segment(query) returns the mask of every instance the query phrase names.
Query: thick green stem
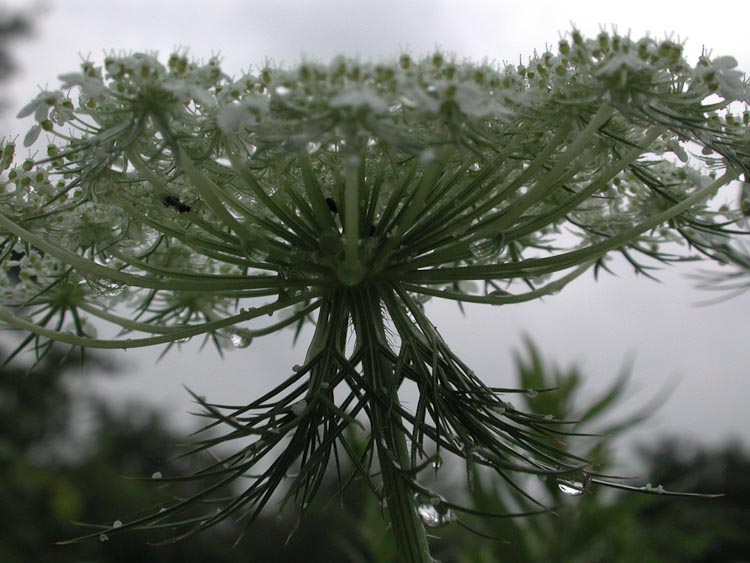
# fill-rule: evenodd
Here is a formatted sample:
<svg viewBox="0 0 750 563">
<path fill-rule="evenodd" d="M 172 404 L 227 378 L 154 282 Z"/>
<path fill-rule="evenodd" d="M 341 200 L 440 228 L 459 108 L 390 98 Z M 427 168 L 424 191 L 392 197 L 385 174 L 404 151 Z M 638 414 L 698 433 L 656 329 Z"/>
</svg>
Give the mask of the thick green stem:
<svg viewBox="0 0 750 563">
<path fill-rule="evenodd" d="M 397 469 L 388 458 L 388 454 L 383 444 L 378 444 L 378 450 L 384 494 L 391 523 L 392 530 L 395 536 L 399 561 L 418 563 L 432 563 L 425 528 L 418 516 L 412 492 L 399 474 Z M 408 452 L 404 433 L 400 429 L 394 432 L 392 428 L 390 433 L 391 441 L 387 446 L 392 455 L 398 454 L 398 458 L 404 462 L 408 463 Z"/>
<path fill-rule="evenodd" d="M 383 491 L 392 530 L 396 540 L 399 563 L 432 563 L 425 529 L 417 513 L 412 491 L 400 473 L 400 468 L 409 468 L 409 458 L 405 430 L 396 411 L 398 404 L 397 383 L 392 365 L 380 350 L 388 346 L 385 333 L 381 300 L 376 287 L 359 288 L 351 293 L 353 318 L 358 344 L 367 350 L 363 360 L 363 375 L 380 397 L 370 402 L 372 429 L 377 448 L 383 486 Z"/>
</svg>

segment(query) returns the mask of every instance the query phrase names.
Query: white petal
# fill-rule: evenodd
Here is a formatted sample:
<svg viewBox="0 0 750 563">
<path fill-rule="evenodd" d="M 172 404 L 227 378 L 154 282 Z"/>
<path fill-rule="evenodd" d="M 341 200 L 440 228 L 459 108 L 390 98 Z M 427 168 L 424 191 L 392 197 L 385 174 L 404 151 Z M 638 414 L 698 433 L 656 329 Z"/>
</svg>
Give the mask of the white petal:
<svg viewBox="0 0 750 563">
<path fill-rule="evenodd" d="M 39 136 L 41 132 L 41 126 L 35 124 L 28 132 L 24 138 L 23 145 L 26 147 L 32 146 Z"/>
<path fill-rule="evenodd" d="M 15 117 L 20 118 L 26 117 L 32 114 L 40 104 L 40 103 L 44 103 L 38 95 L 34 100 L 31 101 L 22 108 L 19 111 Z"/>
<path fill-rule="evenodd" d="M 734 57 L 730 56 L 722 56 L 718 57 L 712 61 L 712 66 L 717 67 L 723 69 L 732 69 L 738 66 L 738 62 Z"/>
</svg>

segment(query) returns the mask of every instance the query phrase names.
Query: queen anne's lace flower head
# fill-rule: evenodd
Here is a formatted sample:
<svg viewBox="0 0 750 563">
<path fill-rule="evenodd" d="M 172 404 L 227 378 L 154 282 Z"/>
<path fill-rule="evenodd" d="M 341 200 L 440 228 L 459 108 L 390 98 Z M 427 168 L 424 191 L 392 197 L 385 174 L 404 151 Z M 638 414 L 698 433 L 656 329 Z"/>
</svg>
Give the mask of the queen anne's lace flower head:
<svg viewBox="0 0 750 563">
<path fill-rule="evenodd" d="M 216 58 L 200 64 L 177 52 L 164 64 L 153 54 L 111 54 L 101 67 L 86 61 L 78 73 L 63 75 L 61 90 L 41 93 L 18 113 L 35 121 L 24 141 L 29 159 L 18 162 L 15 143 L 3 144 L 0 201 L 1 320 L 34 334 L 29 343 L 55 339 L 73 345 L 108 348 L 169 344 L 204 334 L 220 347 L 242 347 L 281 328 L 317 320 L 305 363 L 266 399 L 230 411 L 201 401 L 209 414 L 234 428 L 219 441 L 253 436 L 254 445 L 206 473 L 251 472 L 254 463 L 289 435 L 293 454 L 242 495 L 242 505 L 262 507 L 279 481 L 301 456 L 310 462 L 289 487 L 303 506 L 311 499 L 334 444 L 345 444 L 344 428 L 364 412 L 372 424 L 368 453 L 377 452 L 386 481 L 393 470 L 419 490 L 413 475 L 427 442 L 497 470 L 556 472 L 577 465 L 553 448 L 542 456 L 528 436 L 546 437 L 548 423 L 510 408 L 450 351 L 426 316 L 421 304 L 431 297 L 504 306 L 555 293 L 586 270 L 606 268 L 607 255 L 617 251 L 644 273 L 649 262 L 682 260 L 694 250 L 721 262 L 732 258 L 729 235 L 741 229 L 742 209 L 712 205 L 711 196 L 750 172 L 749 113 L 738 105 L 748 101 L 748 84 L 731 57 L 703 58 L 691 67 L 678 43 L 603 34 L 589 41 L 575 31 L 551 50 L 516 66 L 460 61 L 444 53 L 370 63 L 338 56 L 329 65 L 310 61 L 289 69 L 269 65 L 235 79 L 223 73 Z M 402 409 L 395 393 L 404 378 L 415 381 L 422 396 L 415 414 Z M 83 320 L 89 316 L 135 337 L 96 338 Z M 408 453 L 396 436 L 406 428 L 413 442 Z M 200 526 L 209 525 L 233 513 L 232 505 Z M 353 353 L 346 345 L 351 328 L 357 335 Z M 386 338 L 384 317 L 395 335 Z"/>
</svg>

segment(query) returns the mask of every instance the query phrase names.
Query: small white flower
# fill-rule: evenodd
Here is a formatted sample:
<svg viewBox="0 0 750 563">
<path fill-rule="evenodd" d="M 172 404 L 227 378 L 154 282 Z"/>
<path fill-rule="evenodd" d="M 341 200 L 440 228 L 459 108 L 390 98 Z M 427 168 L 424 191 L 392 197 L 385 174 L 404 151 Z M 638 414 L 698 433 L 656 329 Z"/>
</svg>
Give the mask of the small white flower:
<svg viewBox="0 0 750 563">
<path fill-rule="evenodd" d="M 107 89 L 104 85 L 101 80 L 79 73 L 67 73 L 58 76 L 62 83 L 61 87 L 64 89 L 69 89 L 77 86 L 85 96 L 93 98 L 94 97 L 98 97 L 106 93 Z"/>
<path fill-rule="evenodd" d="M 193 100 L 201 104 L 206 107 L 212 107 L 216 106 L 216 102 L 206 88 L 191 81 L 179 79 L 175 79 L 164 84 L 164 89 L 172 93 L 178 101 L 184 103 Z"/>
<path fill-rule="evenodd" d="M 735 99 L 739 101 L 743 101 L 750 102 L 750 95 L 748 92 L 748 88 L 744 81 L 744 74 L 738 70 L 734 70 L 738 63 L 734 57 L 725 56 L 717 58 L 713 62 L 714 69 L 717 69 L 716 77 L 719 84 L 718 93 L 726 99 Z"/>
<path fill-rule="evenodd" d="M 434 115 L 439 113 L 441 105 L 441 101 L 435 97 L 434 93 L 430 91 L 415 87 L 414 90 L 407 91 L 407 95 L 412 104 L 407 104 L 421 112 L 430 115 Z"/>
<path fill-rule="evenodd" d="M 243 129 L 248 126 L 256 124 L 261 116 L 267 112 L 269 103 L 267 98 L 259 96 L 252 96 L 244 99 L 240 102 L 234 102 L 221 108 L 217 119 L 219 127 L 225 134 L 232 133 Z"/>
<path fill-rule="evenodd" d="M 487 92 L 481 89 L 477 85 L 470 83 L 461 83 L 456 86 L 455 101 L 461 111 L 468 116 L 482 119 L 482 118 L 506 116 L 512 114 L 511 110 Z"/>
<path fill-rule="evenodd" d="M 17 113 L 16 118 L 23 118 L 34 114 L 34 119 L 39 122 L 47 119 L 50 109 L 60 103 L 64 97 L 61 92 L 56 92 L 42 91 L 34 99 L 27 104 Z"/>
<path fill-rule="evenodd" d="M 387 102 L 371 89 L 364 86 L 351 86 L 343 89 L 331 98 L 329 102 L 330 107 L 338 109 L 363 110 L 369 111 L 375 114 L 386 113 L 388 106 Z"/>
<path fill-rule="evenodd" d="M 632 53 L 626 54 L 618 54 L 612 57 L 597 70 L 596 75 L 600 77 L 615 77 L 622 71 L 638 72 L 650 69 L 649 65 Z"/>
<path fill-rule="evenodd" d="M 738 70 L 734 70 L 738 64 L 736 58 L 729 56 L 722 56 L 716 58 L 711 61 L 710 65 L 706 66 L 701 65 L 696 68 L 695 72 L 697 77 L 702 78 L 707 78 L 716 85 L 718 94 L 726 99 L 731 100 L 750 102 L 750 92 L 744 78 L 744 74 Z"/>
</svg>

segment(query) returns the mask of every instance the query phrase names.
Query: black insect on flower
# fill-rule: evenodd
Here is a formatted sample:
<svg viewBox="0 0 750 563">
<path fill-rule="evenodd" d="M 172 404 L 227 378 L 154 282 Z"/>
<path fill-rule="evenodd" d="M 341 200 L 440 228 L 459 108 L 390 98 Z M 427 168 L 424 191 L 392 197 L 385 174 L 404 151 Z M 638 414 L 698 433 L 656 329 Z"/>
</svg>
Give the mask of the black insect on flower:
<svg viewBox="0 0 750 563">
<path fill-rule="evenodd" d="M 335 199 L 331 197 L 326 197 L 325 200 L 328 207 L 331 212 L 331 213 L 336 214 L 338 213 L 338 208 Z"/>
<path fill-rule="evenodd" d="M 192 210 L 191 206 L 181 201 L 176 195 L 172 194 L 167 194 L 162 197 L 162 202 L 165 207 L 170 207 L 176 210 L 181 214 L 187 213 Z"/>
</svg>

